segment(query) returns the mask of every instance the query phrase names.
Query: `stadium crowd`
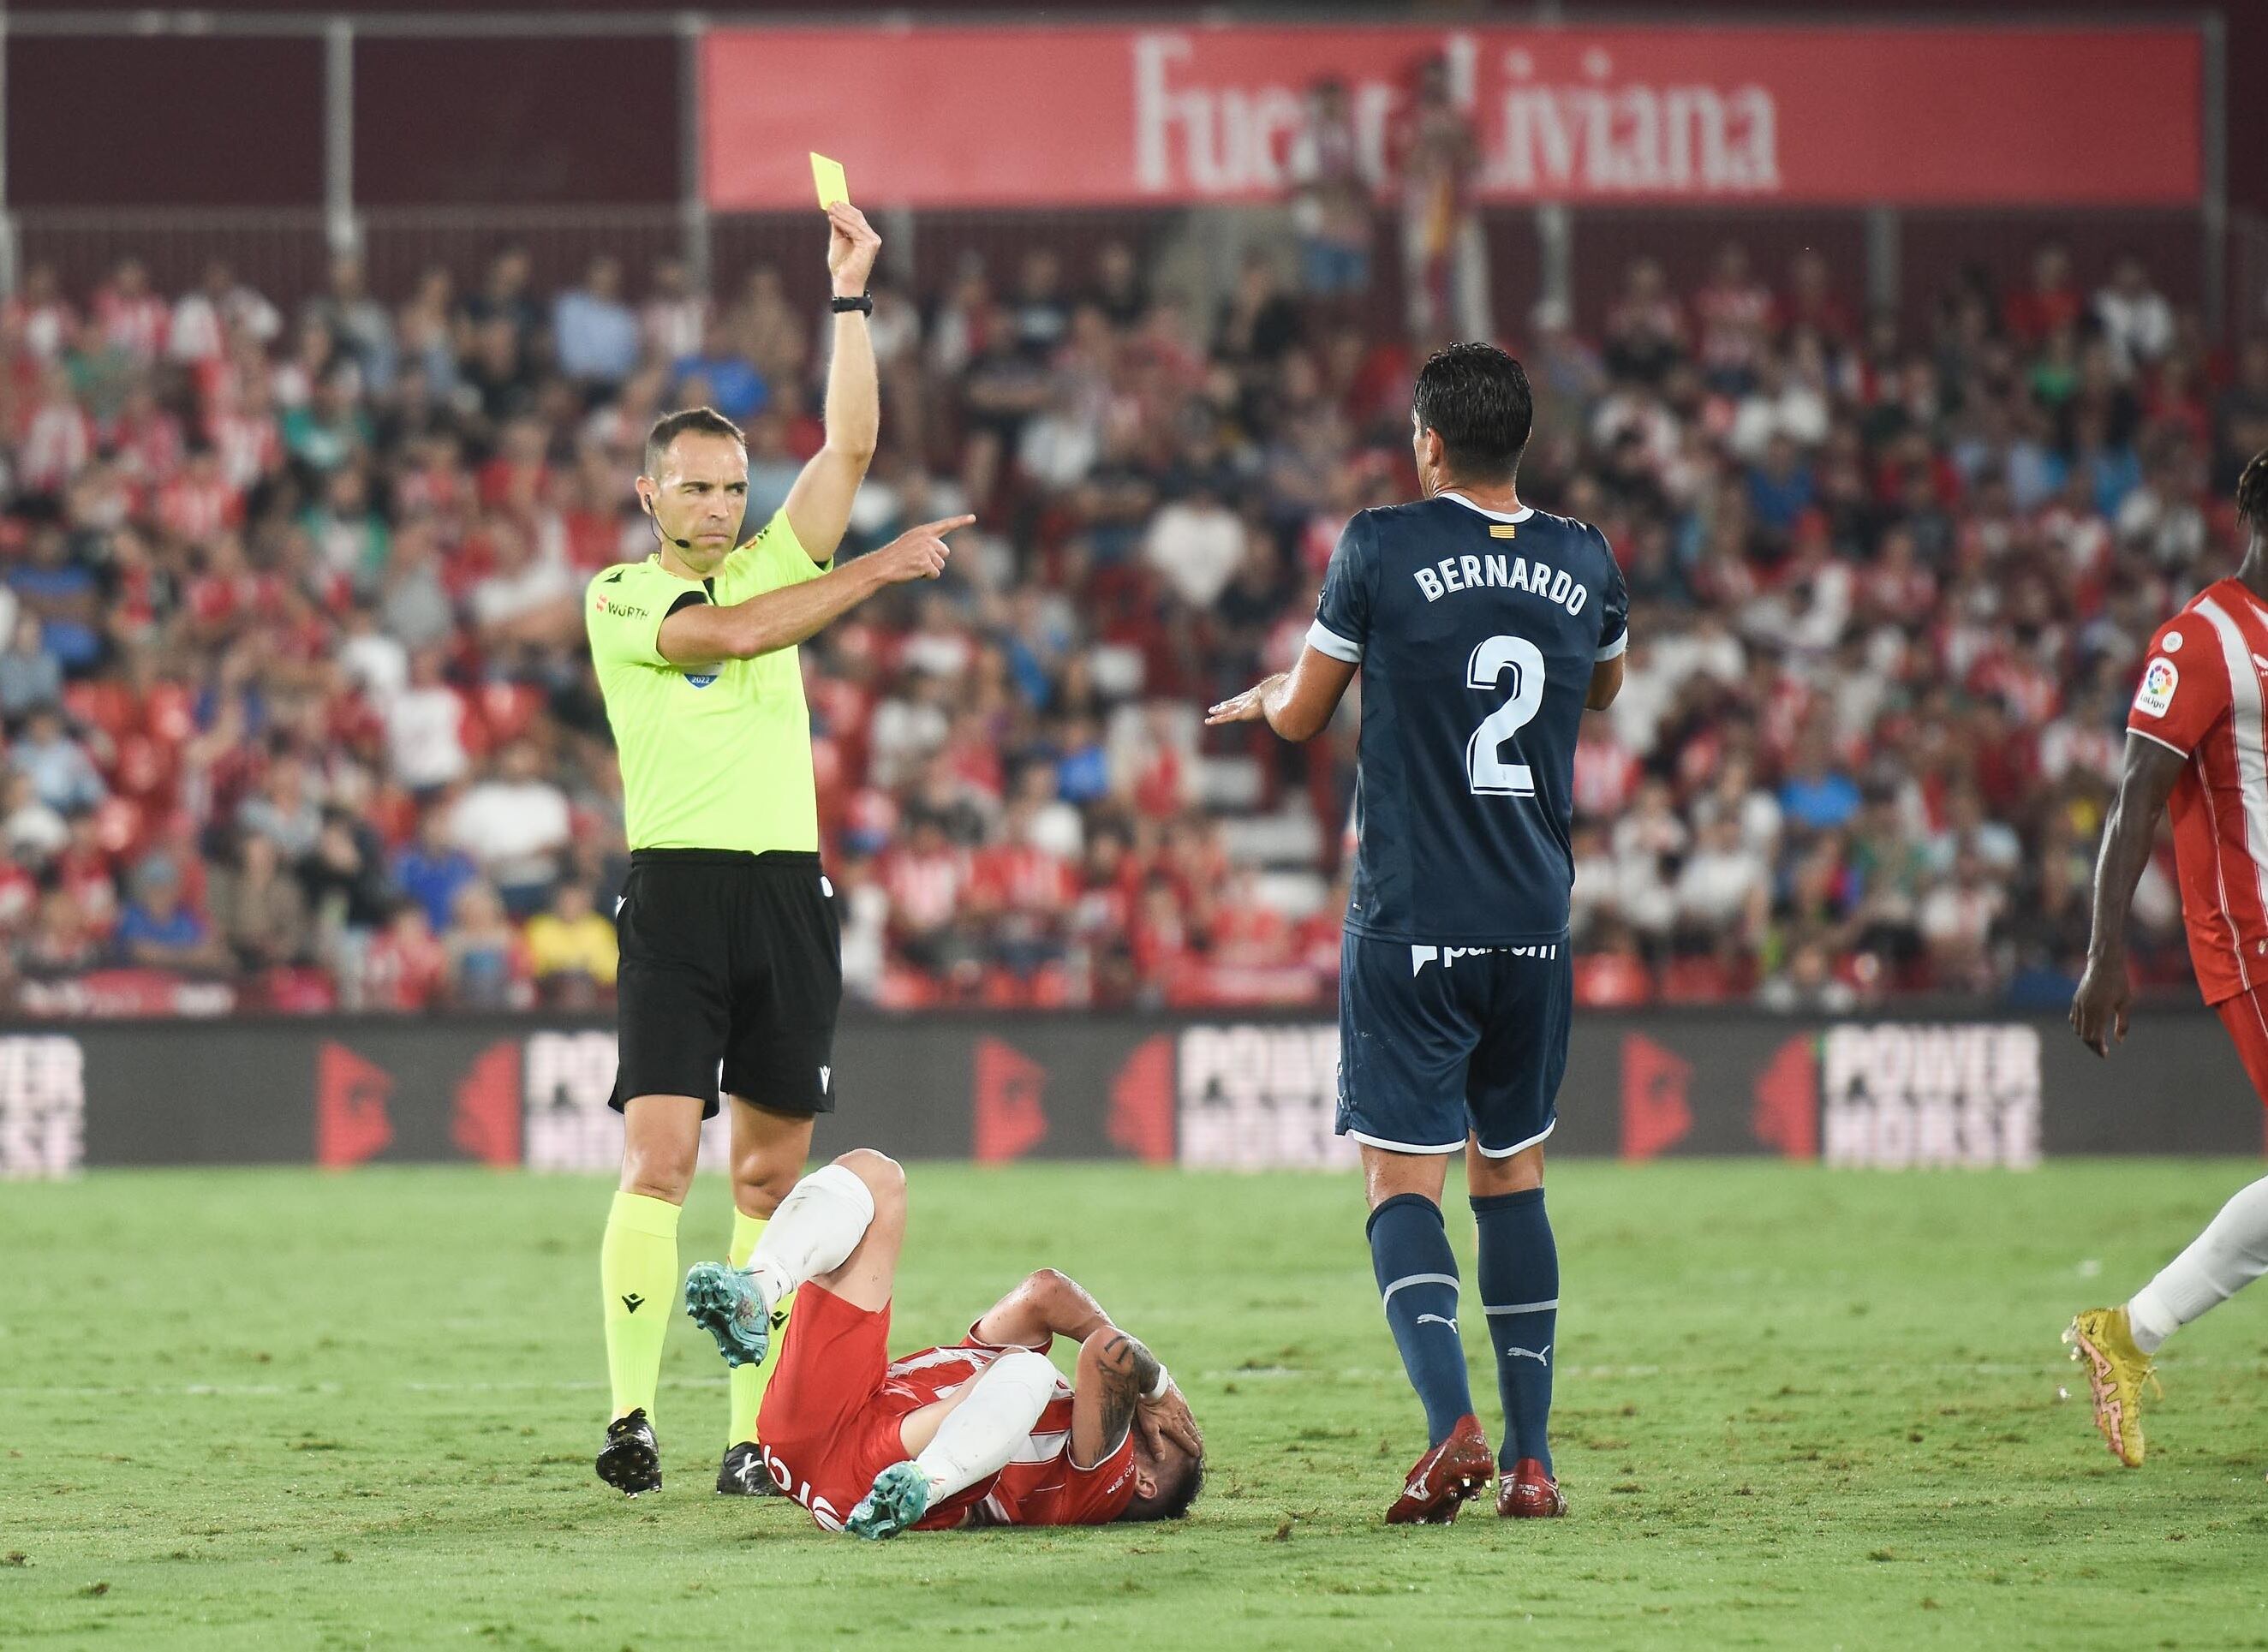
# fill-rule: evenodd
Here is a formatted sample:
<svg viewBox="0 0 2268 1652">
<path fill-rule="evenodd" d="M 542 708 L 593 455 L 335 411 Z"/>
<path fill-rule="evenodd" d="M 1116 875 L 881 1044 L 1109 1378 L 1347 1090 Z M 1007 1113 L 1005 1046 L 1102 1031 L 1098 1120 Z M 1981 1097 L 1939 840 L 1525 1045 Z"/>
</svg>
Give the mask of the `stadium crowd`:
<svg viewBox="0 0 2268 1652">
<path fill-rule="evenodd" d="M 161 293 L 131 261 L 83 293 L 33 268 L 0 314 L 0 705 L 8 743 L 0 833 L 0 972 L 26 1010 L 585 1005 L 611 988 L 613 892 L 624 868 L 618 777 L 584 643 L 579 593 L 594 569 L 652 548 L 629 485 L 656 412 L 706 400 L 748 430 L 753 525 L 816 448 L 823 332 L 769 266 L 712 305 L 666 261 L 631 289 L 608 257 L 566 291 L 537 292 L 525 254 L 505 253 L 468 291 L 435 270 L 406 294 L 372 294 L 352 261 L 291 313 L 216 265 L 192 291 Z M 1633 592 L 1629 685 L 1579 756 L 1575 937 L 1582 1000 L 1838 1006 L 1901 990 L 2059 1000 L 2084 950 L 2090 855 L 2119 760 L 2124 703 L 2150 628 L 2232 561 L 2228 485 L 2268 437 L 2268 339 L 2218 356 L 2129 256 L 2091 291 L 2052 245 L 2012 290 L 1964 276 L 1918 335 L 1857 310 L 1838 271 L 1805 253 L 1773 283 L 1729 244 L 1697 291 L 1638 261 L 1594 329 L 1549 306 L 1498 334 L 1527 361 L 1539 401 L 1522 496 L 1604 528 Z M 845 551 L 966 507 L 980 515 L 946 581 L 873 603 L 804 648 L 823 820 L 852 995 L 887 1004 L 1320 1002 L 1334 990 L 1357 711 L 1308 749 L 1197 725 L 1197 709 L 1293 657 L 1337 532 L 1353 510 L 1410 495 L 1407 395 L 1418 346 L 1363 306 L 1372 272 L 1310 145 L 1292 258 L 1256 255 L 1212 313 L 1164 289 L 1125 244 L 1079 261 L 1034 245 L 1007 270 L 967 263 L 924 302 L 882 286 L 873 322 L 884 390 L 883 439 Z M 1481 252 L 1454 235 L 1408 252 L 1415 326 L 1474 306 L 1446 288 Z M 2142 966 L 2163 983 L 2186 978 L 2169 863 L 2141 892 Z"/>
</svg>

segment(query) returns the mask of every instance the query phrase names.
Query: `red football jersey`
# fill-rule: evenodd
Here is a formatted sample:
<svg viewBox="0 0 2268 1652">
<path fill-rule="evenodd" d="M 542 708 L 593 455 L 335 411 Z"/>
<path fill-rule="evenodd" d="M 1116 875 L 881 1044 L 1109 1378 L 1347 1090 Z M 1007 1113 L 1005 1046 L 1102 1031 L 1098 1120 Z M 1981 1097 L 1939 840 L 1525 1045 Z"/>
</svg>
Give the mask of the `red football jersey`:
<svg viewBox="0 0 2268 1652">
<path fill-rule="evenodd" d="M 958 1524 L 970 1506 L 982 1505 L 984 1517 L 993 1524 L 1036 1526 L 1108 1524 L 1122 1513 L 1134 1494 L 1131 1434 L 1094 1466 L 1081 1469 L 1072 1462 L 1070 1445 L 1074 1390 L 1058 1373 L 1055 1393 L 1014 1457 L 997 1476 L 932 1509 L 920 1524 L 925 1529 Z M 953 1393 L 1007 1350 L 974 1341 L 974 1331 L 961 1346 L 922 1350 L 894 1361 L 880 1392 L 883 1406 L 898 1417 Z"/>
<path fill-rule="evenodd" d="M 859 1310 L 814 1283 L 800 1290 L 759 1419 L 759 1430 L 772 1477 L 823 1526 L 835 1530 L 882 1469 L 904 1458 L 899 1425 L 907 1414 L 952 1393 L 1009 1350 L 969 1338 L 958 1347 L 925 1348 L 891 1362 L 887 1352 L 889 1310 Z M 917 1524 L 923 1529 L 949 1529 L 974 1517 L 982 1523 L 1032 1525 L 1107 1524 L 1119 1516 L 1134 1495 L 1132 1435 L 1093 1466 L 1079 1467 L 1070 1457 L 1072 1390 L 1058 1374 L 1053 1396 L 1025 1442 L 1002 1472 L 932 1507 Z"/>
<path fill-rule="evenodd" d="M 2169 798 L 2183 905 L 2193 966 L 2206 1004 L 2215 1004 L 2268 983 L 2268 738 L 2264 738 L 2264 700 L 2268 694 L 2268 611 L 2242 582 L 2228 577 L 2211 584 L 2154 635 L 2128 719 L 2127 729 L 2189 760 Z"/>
</svg>

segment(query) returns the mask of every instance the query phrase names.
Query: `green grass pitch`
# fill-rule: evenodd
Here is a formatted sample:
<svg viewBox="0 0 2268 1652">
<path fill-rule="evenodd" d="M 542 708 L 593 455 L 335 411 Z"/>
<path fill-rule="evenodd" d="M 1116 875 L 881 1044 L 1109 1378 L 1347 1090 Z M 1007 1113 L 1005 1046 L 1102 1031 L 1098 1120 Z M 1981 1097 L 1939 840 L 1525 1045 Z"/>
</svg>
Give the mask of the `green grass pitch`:
<svg viewBox="0 0 2268 1652">
<path fill-rule="evenodd" d="M 878 1546 L 818 1532 L 794 1507 L 714 1496 L 726 1393 L 713 1351 L 683 1322 L 674 1332 L 659 1411 L 666 1489 L 631 1503 L 603 1490 L 589 1468 L 606 1406 L 593 1283 L 602 1183 L 454 1170 L 123 1173 L 0 1191 L 0 1647 L 1057 1647 L 1093 1638 L 1166 1647 L 2268 1645 L 2268 1296 L 2239 1299 L 2173 1345 L 2144 1471 L 2118 1470 L 2095 1436 L 2057 1333 L 2073 1307 L 2124 1293 L 2190 1237 L 2253 1168 L 2226 1163 L 2056 1164 L 2030 1174 L 1866 1174 L 1749 1163 L 1557 1166 L 1552 1206 L 1565 1265 L 1556 1438 L 1575 1517 L 1561 1524 L 1498 1522 L 1481 1505 L 1451 1529 L 1385 1530 L 1379 1517 L 1423 1437 L 1375 1300 L 1351 1178 L 1186 1175 L 1126 1168 L 912 1168 L 913 1230 L 897 1308 L 900 1344 L 952 1338 L 997 1291 L 1043 1261 L 1071 1270 L 1174 1367 L 1208 1429 L 1214 1479 L 1190 1521 L 1180 1525 L 917 1536 Z M 705 1178 L 686 1220 L 685 1262 L 722 1246 L 725 1193 Z M 1469 1335 L 1484 1418 L 1495 1434 L 1494 1376 Z M 1470 1223 L 1451 1202 L 1470 1280 Z"/>
</svg>

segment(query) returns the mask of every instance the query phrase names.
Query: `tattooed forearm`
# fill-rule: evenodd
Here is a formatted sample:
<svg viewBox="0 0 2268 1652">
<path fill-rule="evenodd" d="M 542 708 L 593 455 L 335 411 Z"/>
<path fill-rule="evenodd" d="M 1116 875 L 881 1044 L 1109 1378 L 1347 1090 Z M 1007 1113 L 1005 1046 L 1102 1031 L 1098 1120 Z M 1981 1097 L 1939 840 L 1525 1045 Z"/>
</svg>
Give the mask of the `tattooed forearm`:
<svg viewBox="0 0 2268 1652">
<path fill-rule="evenodd" d="M 1160 1362 L 1137 1339 L 1121 1331 L 1112 1330 L 1105 1339 L 1097 1362 L 1104 1380 L 1102 1384 L 1104 1437 L 1116 1442 L 1130 1425 L 1139 1400 L 1154 1387 L 1163 1369 Z"/>
</svg>

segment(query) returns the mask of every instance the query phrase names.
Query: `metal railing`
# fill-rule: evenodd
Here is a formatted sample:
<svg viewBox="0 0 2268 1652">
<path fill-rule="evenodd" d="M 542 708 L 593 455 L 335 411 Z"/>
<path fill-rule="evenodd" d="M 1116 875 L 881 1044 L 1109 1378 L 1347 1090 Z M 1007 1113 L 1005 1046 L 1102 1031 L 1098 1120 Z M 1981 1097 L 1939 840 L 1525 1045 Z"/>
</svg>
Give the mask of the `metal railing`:
<svg viewBox="0 0 2268 1652">
<path fill-rule="evenodd" d="M 465 291 L 505 247 L 525 250 L 539 291 L 571 286 L 600 253 L 620 258 L 637 293 L 655 260 L 675 257 L 708 274 L 708 290 L 728 302 L 758 265 L 777 267 L 797 300 L 820 301 L 821 231 L 814 214 L 703 215 L 693 224 L 676 205 L 652 203 L 599 206 L 373 208 L 353 214 L 343 235 L 324 209 L 29 209 L 7 217 L 20 267 L 51 265 L 69 291 L 84 296 L 124 257 L 140 259 L 162 292 L 188 290 L 213 259 L 286 306 L 323 288 L 335 245 L 358 251 L 371 291 L 389 303 L 405 297 L 423 271 L 443 267 Z M 1875 268 L 1868 215 L 1854 209 L 1752 209 L 1677 215 L 1606 208 L 1558 211 L 1576 323 L 1594 331 L 1620 292 L 1625 265 L 1640 254 L 1661 261 L 1676 291 L 1699 287 L 1720 244 L 1740 240 L 1763 279 L 1777 283 L 1799 248 L 1824 253 L 1852 308 L 1891 307 L 1918 337 L 1952 278 L 1973 268 L 2001 291 L 2021 287 L 2036 249 L 2051 238 L 2069 246 L 2083 284 L 2100 283 L 2118 252 L 2140 250 L 2162 289 L 2181 306 L 2201 305 L 2209 294 L 2196 214 L 2165 210 L 2110 214 L 1911 212 L 1900 215 L 1889 268 Z M 1263 208 L 890 211 L 881 216 L 884 279 L 926 296 L 940 292 L 968 261 L 983 263 L 998 294 L 1011 290 L 1021 256 L 1035 246 L 1054 249 L 1072 287 L 1085 283 L 1105 243 L 1126 242 L 1159 286 L 1182 297 L 1203 328 L 1248 248 L 1270 248 L 1292 262 L 1291 234 L 1281 212 Z M 1546 251 L 1534 209 L 1498 207 L 1484 211 L 1493 323 L 1500 337 L 1523 338 L 1545 283 Z M 2229 218 L 2223 287 L 2227 332 L 2240 337 L 2268 331 L 2268 221 L 2241 212 Z M 1364 325 L 1392 331 L 1403 312 L 1398 219 L 1381 211 L 1374 225 L 1370 294 L 1356 309 Z"/>
<path fill-rule="evenodd" d="M 317 290 L 325 283 L 328 260 L 323 210 L 309 209 L 39 209 L 11 215 L 18 268 L 51 266 L 69 290 L 81 295 L 125 257 L 143 261 L 158 290 L 173 294 L 195 285 L 207 262 L 217 258 L 229 261 L 244 281 L 280 299 Z"/>
<path fill-rule="evenodd" d="M 142 261 L 159 290 L 178 291 L 194 285 L 210 261 L 225 261 L 244 280 L 279 300 L 296 299 L 323 287 L 338 237 L 323 208 L 252 209 L 33 209 L 13 215 L 22 266 L 49 264 L 70 290 L 83 291 L 125 257 Z M 633 270 L 682 251 L 679 217 L 671 208 L 627 205 L 584 208 L 384 208 L 357 213 L 344 239 L 359 253 L 373 291 L 391 298 L 406 293 L 423 270 L 447 268 L 461 284 L 472 282 L 499 252 L 513 246 L 529 253 L 537 285 L 547 290 L 572 283 L 598 253 L 621 257 Z"/>
<path fill-rule="evenodd" d="M 507 247 L 526 252 L 539 291 L 571 286 L 600 253 L 621 259 L 637 291 L 653 261 L 671 257 L 709 267 L 711 290 L 722 298 L 737 293 L 751 269 L 767 264 L 781 269 L 792 293 L 816 302 L 823 287 L 823 224 L 810 214 L 718 215 L 703 219 L 696 248 L 681 211 L 671 206 L 373 208 L 355 213 L 344 241 L 359 254 L 371 291 L 387 302 L 405 297 L 423 272 L 446 268 L 463 291 Z M 188 290 L 214 259 L 276 301 L 288 305 L 323 288 L 339 234 L 321 207 L 273 209 L 29 209 L 11 216 L 20 268 L 51 266 L 68 290 L 82 296 L 127 257 L 141 261 L 161 292 Z M 965 211 L 882 214 L 887 279 L 927 290 L 947 281 L 967 260 L 981 261 L 1005 289 L 1026 248 L 1042 244 L 1059 253 L 1072 280 L 1083 280 L 1105 242 L 1126 241 L 1148 267 L 1189 215 L 1180 211 Z M 1190 285 L 1210 289 L 1211 270 L 1192 270 Z"/>
</svg>

